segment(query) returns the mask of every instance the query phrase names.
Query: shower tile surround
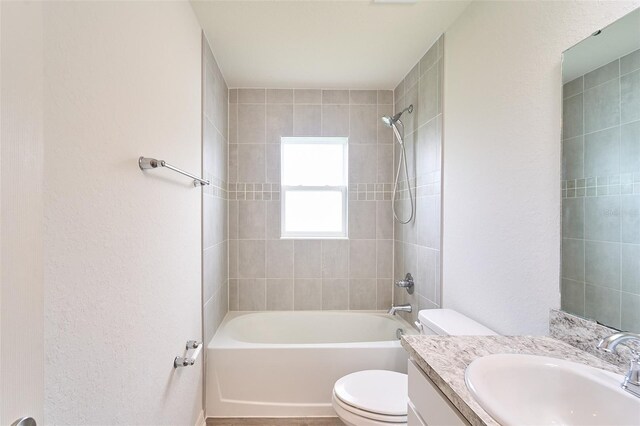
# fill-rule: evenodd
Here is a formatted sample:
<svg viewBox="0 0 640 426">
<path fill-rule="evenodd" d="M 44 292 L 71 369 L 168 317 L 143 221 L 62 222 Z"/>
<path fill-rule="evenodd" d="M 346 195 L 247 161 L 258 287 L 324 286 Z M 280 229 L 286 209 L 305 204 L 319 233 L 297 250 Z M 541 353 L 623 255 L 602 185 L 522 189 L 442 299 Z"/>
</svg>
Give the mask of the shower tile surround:
<svg viewBox="0 0 640 426">
<path fill-rule="evenodd" d="M 392 291 L 393 225 L 391 213 L 391 201 L 393 161 L 393 142 L 391 130 L 382 125 L 380 116 L 393 114 L 393 92 L 389 90 L 239 89 L 229 90 L 229 161 L 228 165 L 229 289 L 229 310 L 367 310 L 386 309 L 391 305 Z M 349 239 L 280 239 L 280 139 L 285 136 L 340 136 L 349 138 Z"/>
<path fill-rule="evenodd" d="M 603 324 L 619 329 L 640 331 L 640 49 L 565 84 L 563 88 L 563 178 L 562 182 L 563 220 L 561 306 L 564 311 L 580 316 L 594 319 Z"/>
<path fill-rule="evenodd" d="M 412 104 L 414 109 L 412 114 L 404 113 L 401 119 L 405 126 L 406 155 L 409 167 L 409 183 L 401 170 L 399 189 L 401 189 L 396 206 L 400 218 L 409 218 L 410 206 L 407 188 L 410 183 L 415 199 L 415 219 L 406 225 L 394 221 L 394 280 L 403 279 L 406 272 L 411 272 L 416 283 L 413 295 L 408 293 L 402 288 L 394 288 L 394 304 L 411 303 L 413 310 L 412 314 L 400 313 L 406 320 L 415 321 L 419 310 L 437 308 L 441 305 L 441 224 L 442 124 L 443 58 L 444 36 L 440 36 L 423 57 L 409 72 L 395 89 L 395 111 L 400 111 Z M 399 145 L 395 143 L 394 177 L 396 172 L 400 153 Z"/>
<path fill-rule="evenodd" d="M 203 34 L 202 41 L 203 54 L 202 59 L 203 92 L 202 105 L 202 140 L 203 176 L 211 181 L 211 185 L 202 187 L 203 229 L 202 252 L 202 271 L 203 335 L 205 343 L 210 341 L 228 310 L 228 276 L 227 261 L 228 257 L 227 222 L 227 155 L 228 147 L 227 134 L 228 112 L 228 88 L 206 39 Z"/>
<path fill-rule="evenodd" d="M 385 310 L 393 303 L 411 303 L 415 309 L 412 314 L 400 313 L 408 320 L 416 319 L 418 310 L 440 307 L 440 245 L 442 91 L 443 41 L 441 36 L 394 90 L 342 90 L 241 88 L 229 90 L 228 212 L 229 310 Z M 340 136 L 349 138 L 349 239 L 280 239 L 280 138 L 286 136 Z M 399 111 L 410 104 L 414 105 L 414 113 L 403 115 L 411 184 L 416 196 L 415 219 L 407 226 L 394 222 L 391 207 L 393 183 L 400 152 L 391 130 L 382 124 L 380 117 Z M 412 296 L 393 287 L 394 279 L 403 278 L 406 272 L 412 272 L 417 286 Z M 409 212 L 407 181 L 401 177 L 397 211 L 403 216 Z"/>
</svg>

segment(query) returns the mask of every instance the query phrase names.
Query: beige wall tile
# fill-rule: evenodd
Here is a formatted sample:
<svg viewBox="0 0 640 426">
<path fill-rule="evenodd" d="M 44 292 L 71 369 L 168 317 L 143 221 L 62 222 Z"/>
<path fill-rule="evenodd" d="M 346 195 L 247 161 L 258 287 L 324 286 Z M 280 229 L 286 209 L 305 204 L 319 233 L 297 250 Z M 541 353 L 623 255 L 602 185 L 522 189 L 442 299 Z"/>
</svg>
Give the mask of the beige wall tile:
<svg viewBox="0 0 640 426">
<path fill-rule="evenodd" d="M 230 279 L 229 282 L 229 310 L 234 311 L 239 311 L 239 293 L 238 295 L 239 287 L 239 279 Z"/>
<path fill-rule="evenodd" d="M 416 164 L 416 175 L 423 176 L 433 172 L 438 172 L 441 168 L 441 141 L 439 127 L 439 119 L 435 118 L 418 129 L 417 138 L 415 146 Z"/>
<path fill-rule="evenodd" d="M 229 275 L 241 278 L 228 284 L 230 309 L 264 309 L 275 310 L 302 309 L 386 309 L 391 302 L 392 287 L 382 290 L 382 283 L 390 280 L 393 257 L 393 226 L 390 201 L 358 201 L 350 206 L 350 240 L 280 240 L 280 199 L 265 201 L 229 201 L 228 237 L 242 239 L 229 241 Z M 229 118 L 229 138 L 241 143 L 230 145 L 228 152 L 229 161 L 227 175 L 230 182 L 255 183 L 280 183 L 280 138 L 284 136 L 349 136 L 350 183 L 391 183 L 393 176 L 393 142 L 391 130 L 381 125 L 380 115 L 393 114 L 394 93 L 390 91 L 347 90 L 265 89 L 235 91 L 239 104 L 230 103 Z M 349 304 L 350 293 L 355 294 L 355 299 Z M 231 102 L 235 93 L 228 91 Z"/>
<path fill-rule="evenodd" d="M 227 246 L 227 242 L 225 241 L 219 244 L 204 250 L 203 253 L 203 301 L 207 301 L 209 299 L 216 293 L 222 284 L 227 281 L 228 273 L 227 261 L 228 257 Z"/>
<path fill-rule="evenodd" d="M 299 104 L 321 104 L 321 90 L 313 89 L 294 89 L 294 103 Z"/>
<path fill-rule="evenodd" d="M 438 52 L 438 44 L 436 41 L 429 49 L 422 58 L 419 63 L 420 69 L 420 76 L 424 75 L 429 69 L 435 65 L 439 57 Z"/>
<path fill-rule="evenodd" d="M 393 240 L 377 240 L 377 266 L 377 278 L 392 278 L 393 251 Z"/>
<path fill-rule="evenodd" d="M 357 144 L 377 144 L 377 129 L 379 117 L 377 115 L 377 105 L 350 105 L 350 143 Z"/>
<path fill-rule="evenodd" d="M 350 247 L 349 263 L 350 269 L 350 278 L 376 278 L 376 240 L 350 240 Z"/>
<path fill-rule="evenodd" d="M 377 93 L 377 103 L 380 105 L 393 105 L 393 91 L 389 90 L 378 90 Z"/>
<path fill-rule="evenodd" d="M 393 170 L 394 165 L 393 162 L 393 145 L 378 145 L 377 150 L 377 183 L 391 183 L 394 181 Z"/>
<path fill-rule="evenodd" d="M 281 236 L 280 228 L 281 230 L 281 202 L 278 200 L 274 200 L 270 201 L 266 201 L 267 209 L 267 224 L 266 235 L 267 239 L 279 239 Z"/>
<path fill-rule="evenodd" d="M 229 278 L 238 278 L 238 259 L 239 255 L 238 240 L 228 240 L 228 254 L 229 258 L 228 269 Z"/>
<path fill-rule="evenodd" d="M 417 84 L 407 89 L 405 96 L 403 99 L 403 108 L 406 106 L 413 105 L 414 107 L 413 113 L 406 113 L 402 116 L 402 120 L 405 126 L 406 134 L 410 134 L 417 130 L 418 126 L 418 121 L 417 117 L 419 113 L 419 102 L 418 104 L 419 96 L 418 89 L 419 85 Z"/>
<path fill-rule="evenodd" d="M 294 105 L 294 128 L 293 132 L 294 136 L 319 136 L 321 133 L 321 105 Z"/>
<path fill-rule="evenodd" d="M 417 233 L 417 243 L 422 246 L 438 249 L 440 246 L 440 202 L 439 196 L 429 196 L 427 197 L 419 197 L 417 200 L 416 211 Z"/>
<path fill-rule="evenodd" d="M 372 183 L 376 182 L 377 176 L 377 147 L 368 145 L 359 145 L 349 143 L 349 183 Z"/>
<path fill-rule="evenodd" d="M 238 181 L 238 144 L 230 144 L 228 147 L 228 163 L 227 170 L 228 176 L 227 181 L 230 183 L 234 183 Z"/>
<path fill-rule="evenodd" d="M 418 122 L 420 126 L 435 117 L 438 113 L 438 67 L 431 67 L 420 79 L 419 85 L 418 114 Z"/>
<path fill-rule="evenodd" d="M 364 104 L 373 105 L 377 104 L 378 91 L 374 90 L 350 90 L 350 102 L 353 106 L 353 104 Z"/>
<path fill-rule="evenodd" d="M 355 310 L 371 310 L 376 309 L 376 303 L 377 281 L 376 279 L 351 279 L 349 282 L 349 308 Z"/>
<path fill-rule="evenodd" d="M 415 85 L 417 84 L 419 76 L 419 64 L 417 63 L 409 72 L 406 76 L 404 80 L 405 84 L 405 90 L 408 91 Z"/>
<path fill-rule="evenodd" d="M 264 278 L 266 273 L 265 266 L 265 241 L 249 240 L 238 240 L 238 278 Z"/>
<path fill-rule="evenodd" d="M 404 264 L 402 269 L 401 278 L 404 278 L 405 274 L 408 273 L 415 274 L 417 270 L 417 246 L 414 244 L 408 244 L 404 243 L 403 246 L 403 254 Z"/>
<path fill-rule="evenodd" d="M 230 144 L 237 143 L 237 104 L 232 104 L 234 105 L 229 105 L 228 114 L 229 114 L 228 121 L 228 132 L 227 137 Z"/>
<path fill-rule="evenodd" d="M 436 268 L 437 254 L 436 250 L 431 249 L 419 246 L 417 250 L 417 268 L 415 278 L 416 292 L 422 296 L 436 303 Z"/>
<path fill-rule="evenodd" d="M 266 310 L 293 310 L 293 279 L 267 279 L 266 282 L 267 291 L 266 300 Z"/>
<path fill-rule="evenodd" d="M 349 90 L 322 90 L 322 104 L 344 104 L 349 105 Z"/>
<path fill-rule="evenodd" d="M 238 103 L 243 104 L 241 103 L 265 104 L 265 89 L 244 89 L 240 88 L 237 92 Z"/>
<path fill-rule="evenodd" d="M 293 105 L 289 104 L 279 105 L 268 104 L 266 112 L 266 142 L 270 144 L 281 144 L 281 137 L 292 136 L 293 134 Z"/>
<path fill-rule="evenodd" d="M 324 136 L 349 137 L 349 105 L 322 105 L 322 135 Z"/>
<path fill-rule="evenodd" d="M 230 104 L 236 104 L 238 99 L 238 89 L 229 89 L 228 99 Z"/>
<path fill-rule="evenodd" d="M 272 104 L 293 104 L 293 89 L 267 89 L 267 103 Z"/>
<path fill-rule="evenodd" d="M 349 300 L 349 280 L 343 278 L 337 279 L 322 279 L 322 310 L 345 310 L 349 308 L 348 298 Z"/>
<path fill-rule="evenodd" d="M 219 324 L 216 324 L 217 309 L 217 300 L 211 298 L 205 302 L 203 308 L 203 326 L 204 342 L 210 342 Z"/>
<path fill-rule="evenodd" d="M 281 177 L 281 144 L 266 144 L 266 181 L 269 183 L 280 183 Z"/>
<path fill-rule="evenodd" d="M 238 289 L 238 306 L 240 311 L 260 311 L 266 309 L 266 280 L 263 278 L 259 279 L 240 279 Z"/>
<path fill-rule="evenodd" d="M 378 105 L 377 108 L 377 140 L 378 144 L 390 144 L 394 143 L 394 139 L 392 128 L 385 126 L 380 117 L 387 116 L 394 116 L 394 105 Z"/>
<path fill-rule="evenodd" d="M 322 242 L 322 278 L 348 278 L 349 264 L 349 240 L 326 240 Z"/>
<path fill-rule="evenodd" d="M 209 218 L 219 218 L 219 220 L 208 220 L 203 222 L 203 247 L 207 248 L 224 241 L 227 237 L 225 232 L 226 226 L 225 222 L 227 205 L 226 200 L 217 197 L 205 196 L 203 199 L 203 216 Z"/>
<path fill-rule="evenodd" d="M 238 181 L 241 182 L 264 183 L 266 179 L 265 152 L 265 144 L 237 144 L 238 170 Z"/>
<path fill-rule="evenodd" d="M 293 278 L 294 273 L 293 268 L 294 255 L 293 246 L 293 240 L 268 240 L 266 243 L 266 278 Z"/>
<path fill-rule="evenodd" d="M 389 279 L 377 279 L 377 294 L 376 308 L 380 310 L 386 310 L 390 308 L 392 304 L 392 298 L 393 280 Z"/>
<path fill-rule="evenodd" d="M 376 201 L 349 201 L 349 235 L 350 239 L 376 239 Z"/>
<path fill-rule="evenodd" d="M 400 81 L 394 90 L 394 98 L 395 102 L 398 102 L 403 96 L 404 98 L 405 90 L 404 83 L 404 79 Z"/>
<path fill-rule="evenodd" d="M 320 310 L 322 307 L 322 280 L 318 278 L 314 279 L 302 279 L 296 278 L 294 282 L 294 310 Z"/>
<path fill-rule="evenodd" d="M 214 172 L 214 165 L 216 160 L 215 156 L 216 146 L 216 140 L 218 132 L 212 122 L 207 118 L 203 118 L 202 141 L 202 154 L 203 170 L 206 172 Z"/>
<path fill-rule="evenodd" d="M 238 201 L 234 200 L 228 200 L 228 239 L 238 239 Z"/>
<path fill-rule="evenodd" d="M 393 222 L 394 221 L 392 212 L 391 201 L 376 201 L 376 239 L 393 239 Z"/>
<path fill-rule="evenodd" d="M 301 278 L 321 278 L 321 242 L 318 240 L 294 240 L 294 276 L 296 279 Z"/>
<path fill-rule="evenodd" d="M 261 144 L 265 143 L 265 131 L 266 109 L 265 105 L 243 104 L 239 104 L 238 107 L 237 125 L 238 129 L 238 143 L 243 144 Z"/>
<path fill-rule="evenodd" d="M 246 239 L 261 240 L 266 238 L 266 206 L 264 201 L 238 201 L 238 235 L 239 239 Z"/>
</svg>

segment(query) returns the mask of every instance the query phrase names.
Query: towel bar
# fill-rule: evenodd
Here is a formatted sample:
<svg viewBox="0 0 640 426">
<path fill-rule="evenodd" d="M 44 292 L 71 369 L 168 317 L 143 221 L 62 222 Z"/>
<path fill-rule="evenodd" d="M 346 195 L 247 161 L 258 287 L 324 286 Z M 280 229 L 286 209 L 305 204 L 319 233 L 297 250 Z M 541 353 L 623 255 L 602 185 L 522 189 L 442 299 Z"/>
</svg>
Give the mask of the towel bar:
<svg viewBox="0 0 640 426">
<path fill-rule="evenodd" d="M 164 167 L 191 178 L 194 179 L 194 186 L 202 185 L 202 186 L 211 184 L 209 181 L 198 177 L 192 174 L 182 170 L 165 162 L 164 160 L 158 160 L 154 158 L 150 158 L 142 156 L 138 160 L 138 165 L 141 170 L 158 168 L 159 167 Z"/>
</svg>

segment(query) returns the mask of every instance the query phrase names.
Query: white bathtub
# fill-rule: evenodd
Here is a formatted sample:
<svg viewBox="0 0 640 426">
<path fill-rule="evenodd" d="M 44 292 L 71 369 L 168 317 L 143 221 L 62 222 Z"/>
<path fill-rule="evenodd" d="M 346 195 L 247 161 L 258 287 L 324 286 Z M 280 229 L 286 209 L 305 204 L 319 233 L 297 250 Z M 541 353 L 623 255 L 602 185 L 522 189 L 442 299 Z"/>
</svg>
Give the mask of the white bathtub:
<svg viewBox="0 0 640 426">
<path fill-rule="evenodd" d="M 206 371 L 206 417 L 276 417 L 335 416 L 331 403 L 332 388 L 336 380 L 349 373 L 367 369 L 383 369 L 406 373 L 408 356 L 401 346 L 395 334 L 400 327 L 406 334 L 415 334 L 416 330 L 400 318 L 381 313 L 357 312 L 271 312 L 235 313 L 227 315 L 207 348 Z"/>
</svg>

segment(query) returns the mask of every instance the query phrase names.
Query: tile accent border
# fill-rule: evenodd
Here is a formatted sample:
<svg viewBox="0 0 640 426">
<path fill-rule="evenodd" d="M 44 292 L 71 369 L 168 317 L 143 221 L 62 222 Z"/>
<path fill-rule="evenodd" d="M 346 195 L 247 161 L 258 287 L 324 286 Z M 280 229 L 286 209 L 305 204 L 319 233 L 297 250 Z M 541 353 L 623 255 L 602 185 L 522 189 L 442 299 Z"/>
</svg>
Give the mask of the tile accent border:
<svg viewBox="0 0 640 426">
<path fill-rule="evenodd" d="M 591 197 L 607 195 L 615 195 L 640 194 L 640 173 L 627 173 L 618 175 L 595 177 L 591 177 L 584 179 L 562 180 L 562 198 L 574 198 Z"/>
<path fill-rule="evenodd" d="M 262 200 L 267 201 L 280 199 L 280 184 L 260 183 L 229 183 L 229 200 Z"/>
<path fill-rule="evenodd" d="M 610 354 L 597 349 L 598 342 L 603 338 L 618 331 L 618 330 L 602 325 L 592 320 L 585 319 L 556 309 L 550 309 L 549 331 L 550 336 L 556 339 L 560 340 L 591 354 L 605 361 L 623 368 L 627 367 L 631 359 L 631 352 L 627 347 L 619 346 L 621 354 Z"/>
</svg>

